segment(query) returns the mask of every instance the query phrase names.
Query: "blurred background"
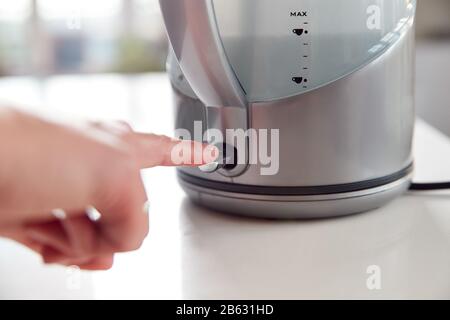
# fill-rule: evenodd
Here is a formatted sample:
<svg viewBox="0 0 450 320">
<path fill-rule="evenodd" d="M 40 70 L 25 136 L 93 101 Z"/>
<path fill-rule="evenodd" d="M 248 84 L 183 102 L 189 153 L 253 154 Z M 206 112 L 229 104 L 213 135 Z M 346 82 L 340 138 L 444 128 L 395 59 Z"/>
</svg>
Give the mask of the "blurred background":
<svg viewBox="0 0 450 320">
<path fill-rule="evenodd" d="M 117 73 L 129 74 L 146 72 L 163 71 L 167 52 L 167 42 L 157 0 L 0 0 L 0 76 L 14 76 L 31 75 L 43 77 L 56 74 Z M 417 102 L 419 115 L 446 133 L 450 135 L 450 97 L 448 92 L 450 68 L 450 0 L 419 0 L 417 23 L 418 48 L 417 53 Z"/>
<path fill-rule="evenodd" d="M 449 136 L 450 136 L 450 54 L 450 0 L 418 0 L 417 30 L 416 87 L 416 100 L 417 112 L 419 116 Z"/>
<path fill-rule="evenodd" d="M 0 0 L 0 76 L 33 74 L 41 76 L 65 73 L 100 73 L 113 72 L 126 73 L 156 71 L 163 71 L 167 50 L 166 38 L 157 0 Z"/>
</svg>

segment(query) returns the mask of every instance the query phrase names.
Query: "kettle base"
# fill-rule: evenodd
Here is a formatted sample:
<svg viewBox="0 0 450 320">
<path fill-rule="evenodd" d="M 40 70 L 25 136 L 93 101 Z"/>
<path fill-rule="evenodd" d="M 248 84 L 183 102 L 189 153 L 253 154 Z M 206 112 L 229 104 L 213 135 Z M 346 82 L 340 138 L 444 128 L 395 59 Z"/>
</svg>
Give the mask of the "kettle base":
<svg viewBox="0 0 450 320">
<path fill-rule="evenodd" d="M 385 185 L 374 188 L 353 192 L 324 195 L 293 196 L 265 195 L 258 195 L 235 193 L 212 189 L 199 186 L 186 181 L 179 175 L 179 181 L 182 187 L 192 201 L 197 204 L 204 207 L 226 213 L 243 216 L 272 219 L 313 219 L 337 217 L 361 213 L 373 210 L 381 207 L 403 194 L 409 189 L 413 175 L 411 174 L 398 180 Z"/>
</svg>

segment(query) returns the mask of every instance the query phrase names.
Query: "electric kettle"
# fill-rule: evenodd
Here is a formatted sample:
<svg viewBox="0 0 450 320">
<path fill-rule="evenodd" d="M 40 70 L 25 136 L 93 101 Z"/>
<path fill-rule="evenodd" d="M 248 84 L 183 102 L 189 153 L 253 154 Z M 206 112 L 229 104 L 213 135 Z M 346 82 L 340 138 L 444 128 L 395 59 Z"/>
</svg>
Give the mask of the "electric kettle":
<svg viewBox="0 0 450 320">
<path fill-rule="evenodd" d="M 190 198 L 200 205 L 230 213 L 267 218 L 321 218 L 365 212 L 384 205 L 409 189 L 413 171 L 412 141 L 415 121 L 414 98 L 414 22 L 417 0 L 159 0 L 171 46 L 168 62 L 168 69 L 174 94 L 176 127 L 197 140 L 215 142 L 209 132 L 222 133 L 225 142 L 218 142 L 222 155 L 218 162 L 201 168 L 182 168 L 178 170 L 179 181 Z M 245 137 L 236 143 L 238 133 Z M 266 153 L 260 151 L 266 145 Z"/>
</svg>

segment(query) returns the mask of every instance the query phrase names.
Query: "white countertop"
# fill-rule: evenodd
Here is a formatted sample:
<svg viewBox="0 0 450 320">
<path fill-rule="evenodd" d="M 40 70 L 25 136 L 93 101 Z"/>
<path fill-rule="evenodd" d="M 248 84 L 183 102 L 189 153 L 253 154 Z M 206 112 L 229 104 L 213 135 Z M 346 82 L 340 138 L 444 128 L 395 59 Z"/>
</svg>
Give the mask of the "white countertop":
<svg viewBox="0 0 450 320">
<path fill-rule="evenodd" d="M 44 266 L 36 255 L 9 240 L 0 240 L 0 298 L 107 298 L 205 299 L 248 298 L 450 298 L 450 191 L 437 194 L 408 194 L 385 207 L 370 213 L 337 219 L 313 221 L 272 221 L 248 219 L 225 215 L 197 207 L 188 201 L 177 183 L 174 170 L 169 168 L 158 168 L 144 171 L 144 178 L 151 202 L 151 232 L 143 247 L 136 252 L 118 255 L 113 269 L 105 272 L 82 272 L 57 266 Z M 23 104 L 34 105 L 35 110 L 93 119 L 122 119 L 131 122 L 136 129 L 171 135 L 172 129 L 172 113 L 170 89 L 166 75 L 148 75 L 132 78 L 110 75 L 100 76 L 72 76 L 54 77 L 40 82 L 30 78 L 13 78 L 0 80 L 0 98 Z M 418 180 L 450 180 L 450 140 L 423 122 L 418 120 L 415 147 Z M 381 269 L 381 290 L 368 290 L 366 283 L 368 277 L 367 268 L 374 265 Z"/>
</svg>

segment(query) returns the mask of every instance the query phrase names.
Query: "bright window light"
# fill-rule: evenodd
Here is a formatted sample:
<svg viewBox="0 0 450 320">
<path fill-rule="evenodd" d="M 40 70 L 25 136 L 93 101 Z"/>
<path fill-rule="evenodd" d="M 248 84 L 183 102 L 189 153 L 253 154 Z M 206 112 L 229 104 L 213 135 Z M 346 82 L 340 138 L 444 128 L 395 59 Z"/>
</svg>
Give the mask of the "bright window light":
<svg viewBox="0 0 450 320">
<path fill-rule="evenodd" d="M 160 14 L 160 10 L 159 1 L 157 0 L 135 0 L 135 5 L 140 13 L 147 15 L 158 15 Z"/>
<path fill-rule="evenodd" d="M 22 22 L 26 20 L 29 16 L 30 12 L 30 0 L 0 0 L 0 21 L 9 22 Z"/>
<path fill-rule="evenodd" d="M 84 18 L 93 19 L 113 17 L 119 13 L 122 6 L 122 0 L 38 0 L 38 9 L 42 18 L 52 20 L 57 20 L 66 19 L 72 17 L 75 13 L 80 15 Z"/>
</svg>

